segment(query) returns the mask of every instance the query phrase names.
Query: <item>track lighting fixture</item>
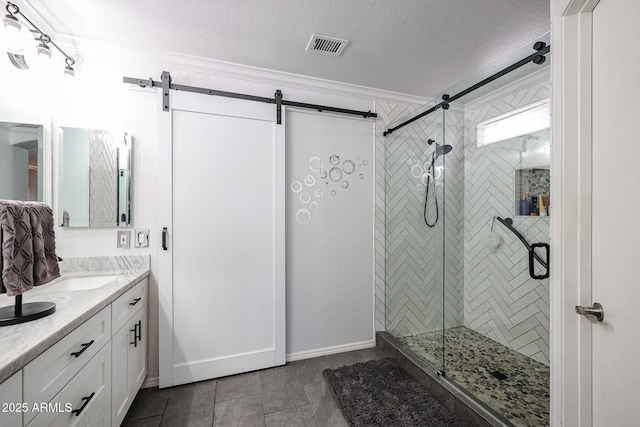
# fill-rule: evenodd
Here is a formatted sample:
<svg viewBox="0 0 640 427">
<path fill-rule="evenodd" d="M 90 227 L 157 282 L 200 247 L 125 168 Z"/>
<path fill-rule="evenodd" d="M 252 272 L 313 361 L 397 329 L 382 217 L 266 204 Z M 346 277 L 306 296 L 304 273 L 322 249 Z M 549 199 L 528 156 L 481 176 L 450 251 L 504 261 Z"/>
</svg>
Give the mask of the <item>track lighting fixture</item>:
<svg viewBox="0 0 640 427">
<path fill-rule="evenodd" d="M 27 69 L 37 67 L 36 63 L 40 62 L 45 63 L 50 61 L 52 57 L 51 46 L 57 49 L 65 58 L 65 66 L 62 73 L 66 76 L 72 77 L 76 74 L 73 67 L 75 64 L 75 59 L 66 54 L 61 48 L 52 41 L 51 37 L 43 32 L 30 20 L 21 12 L 18 6 L 10 2 L 6 2 L 6 9 L 7 13 L 2 20 L 4 36 L 6 40 L 6 49 L 10 62 L 18 69 Z M 28 26 L 20 21 L 19 17 L 26 22 Z"/>
</svg>

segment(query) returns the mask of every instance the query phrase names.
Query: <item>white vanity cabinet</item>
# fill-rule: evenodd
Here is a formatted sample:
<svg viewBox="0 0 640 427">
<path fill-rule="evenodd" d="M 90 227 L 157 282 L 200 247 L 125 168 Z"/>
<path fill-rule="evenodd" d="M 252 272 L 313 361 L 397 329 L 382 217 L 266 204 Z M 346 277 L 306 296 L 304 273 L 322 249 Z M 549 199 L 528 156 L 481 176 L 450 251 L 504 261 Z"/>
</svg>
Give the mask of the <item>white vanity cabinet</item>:
<svg viewBox="0 0 640 427">
<path fill-rule="evenodd" d="M 87 427 L 107 427 L 111 426 L 111 399 L 106 399 L 98 410 L 95 416 L 91 419 L 87 425 Z"/>
<path fill-rule="evenodd" d="M 65 427 L 86 426 L 94 417 L 104 402 L 110 400 L 111 382 L 111 368 L 110 345 L 105 345 L 87 364 L 54 398 L 50 400 L 47 409 L 36 415 L 32 422 L 28 423 L 28 427 Z M 72 406 L 66 409 L 67 404 Z"/>
<path fill-rule="evenodd" d="M 23 422 L 23 412 L 24 407 L 22 405 L 22 371 L 19 371 L 0 384 L 0 426 L 21 426 Z"/>
<path fill-rule="evenodd" d="M 146 279 L 131 289 L 112 304 L 112 317 L 114 324 L 121 325 L 117 332 L 115 326 L 112 341 L 112 425 L 117 427 L 121 424 L 147 373 L 146 355 L 147 351 L 147 287 Z"/>
<path fill-rule="evenodd" d="M 81 426 L 102 427 L 119 426 L 146 376 L 147 370 L 147 343 L 148 279 L 144 278 L 113 302 L 69 333 L 6 380 L 0 384 L 0 405 L 7 405 L 0 407 L 0 427 L 62 427 Z"/>
<path fill-rule="evenodd" d="M 23 371 L 24 379 L 24 402 L 28 405 L 30 410 L 25 413 L 24 424 L 29 424 L 33 418 L 37 416 L 38 412 L 32 410 L 34 405 L 49 402 L 69 383 L 73 384 L 77 375 L 98 352 L 109 343 L 111 336 L 111 315 L 109 307 L 105 308 L 78 327 L 24 367 Z M 78 407 L 85 402 L 80 400 L 67 402 Z M 96 390 L 88 391 L 89 395 Z"/>
</svg>

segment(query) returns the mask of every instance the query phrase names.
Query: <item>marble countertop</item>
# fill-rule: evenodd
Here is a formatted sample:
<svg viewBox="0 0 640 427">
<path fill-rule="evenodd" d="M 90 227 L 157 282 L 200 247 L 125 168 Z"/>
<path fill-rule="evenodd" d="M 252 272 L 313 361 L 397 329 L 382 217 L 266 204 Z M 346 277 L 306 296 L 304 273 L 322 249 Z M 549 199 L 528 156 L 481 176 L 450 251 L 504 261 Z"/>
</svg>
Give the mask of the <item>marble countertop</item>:
<svg viewBox="0 0 640 427">
<path fill-rule="evenodd" d="M 0 328 L 0 383 L 8 378 L 50 347 L 123 294 L 150 273 L 149 256 L 122 256 L 114 257 L 71 258 L 62 262 L 60 266 L 62 277 L 23 294 L 23 303 L 41 301 L 56 303 L 56 311 L 52 315 L 29 322 Z M 120 275 L 98 289 L 70 291 L 56 290 L 55 283 L 67 277 Z M 13 305 L 15 298 L 0 294 L 0 307 Z"/>
</svg>

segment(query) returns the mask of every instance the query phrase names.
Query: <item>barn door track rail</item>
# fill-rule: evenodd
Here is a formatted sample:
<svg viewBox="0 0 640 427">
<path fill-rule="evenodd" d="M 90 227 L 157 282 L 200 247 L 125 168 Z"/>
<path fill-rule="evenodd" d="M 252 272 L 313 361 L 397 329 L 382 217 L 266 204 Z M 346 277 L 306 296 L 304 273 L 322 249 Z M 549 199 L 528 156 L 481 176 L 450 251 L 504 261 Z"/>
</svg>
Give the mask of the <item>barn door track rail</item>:
<svg viewBox="0 0 640 427">
<path fill-rule="evenodd" d="M 157 87 L 162 88 L 163 94 L 163 111 L 170 111 L 170 102 L 169 91 L 173 90 L 197 93 L 208 95 L 218 96 L 272 104 L 276 105 L 276 121 L 278 125 L 282 123 L 282 105 L 315 110 L 321 112 L 325 111 L 343 114 L 361 116 L 365 118 L 376 118 L 377 114 L 370 111 L 360 111 L 329 106 L 296 102 L 283 99 L 283 94 L 280 89 L 276 90 L 273 98 L 263 97 L 191 86 L 172 83 L 172 79 L 169 72 L 164 71 L 161 76 L 161 81 L 155 81 L 151 78 L 147 79 L 134 78 L 130 77 L 123 77 L 123 82 L 129 84 L 135 84 L 141 87 Z"/>
</svg>

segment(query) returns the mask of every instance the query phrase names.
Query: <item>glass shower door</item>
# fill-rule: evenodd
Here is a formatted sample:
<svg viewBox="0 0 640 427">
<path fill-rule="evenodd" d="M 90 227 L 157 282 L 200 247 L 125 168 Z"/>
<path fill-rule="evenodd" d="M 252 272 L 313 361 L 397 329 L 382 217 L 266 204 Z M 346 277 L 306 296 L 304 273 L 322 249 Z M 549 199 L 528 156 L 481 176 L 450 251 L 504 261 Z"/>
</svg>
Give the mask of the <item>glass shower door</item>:
<svg viewBox="0 0 640 427">
<path fill-rule="evenodd" d="M 430 118 L 419 120 L 387 136 L 385 150 L 386 173 L 385 180 L 385 290 L 386 330 L 408 347 L 430 355 L 426 358 L 438 372 L 443 369 L 444 269 L 444 202 L 443 198 L 444 190 L 443 158 L 436 156 L 435 151 L 441 137 L 440 115 L 434 115 Z"/>
<path fill-rule="evenodd" d="M 450 104 L 442 120 L 444 140 L 454 148 L 444 159 L 446 181 L 444 227 L 444 276 L 445 349 L 444 370 L 448 379 L 516 426 L 549 425 L 549 279 L 532 279 L 529 268 L 529 248 L 504 224 L 509 224 L 529 243 L 549 243 L 550 165 L 550 141 L 548 101 L 550 90 L 548 69 L 540 69 L 530 63 L 532 70 L 526 79 L 506 81 L 497 80 L 483 87 L 482 93 L 472 93 Z M 471 86 L 469 82 L 462 82 L 448 92 L 456 94 Z M 535 275 L 542 275 L 541 266 L 536 263 Z M 480 81 L 481 77 L 474 76 L 470 82 Z"/>
</svg>

